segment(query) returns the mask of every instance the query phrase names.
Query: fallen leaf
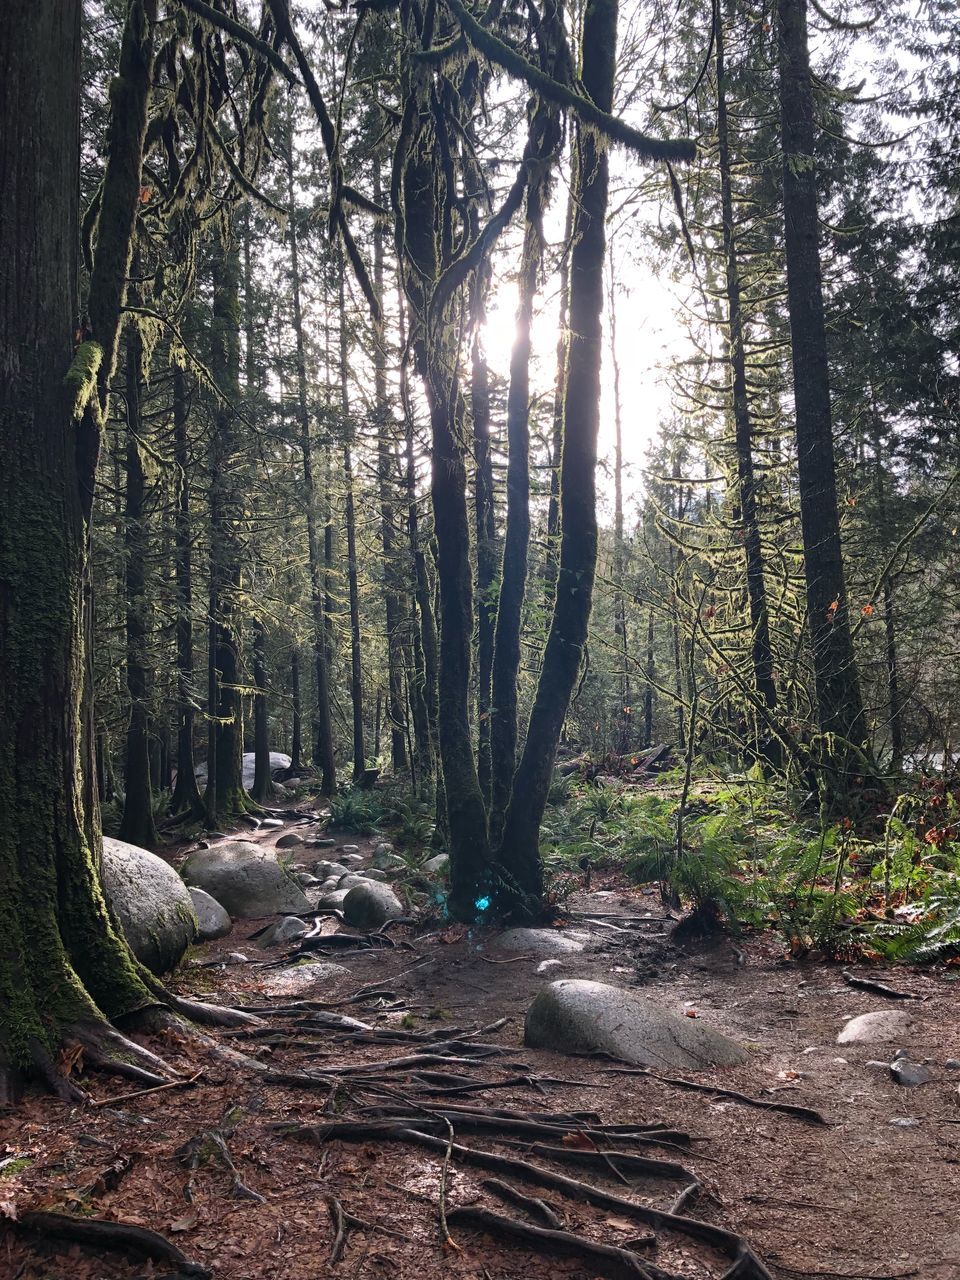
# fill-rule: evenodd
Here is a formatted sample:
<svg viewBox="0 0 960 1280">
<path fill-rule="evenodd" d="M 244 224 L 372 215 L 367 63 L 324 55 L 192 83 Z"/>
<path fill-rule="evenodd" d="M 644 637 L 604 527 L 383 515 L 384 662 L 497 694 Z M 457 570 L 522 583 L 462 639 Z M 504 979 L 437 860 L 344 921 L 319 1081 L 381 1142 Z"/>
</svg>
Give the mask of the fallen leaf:
<svg viewBox="0 0 960 1280">
<path fill-rule="evenodd" d="M 593 1151 L 597 1150 L 596 1144 L 588 1135 L 580 1131 L 576 1131 L 571 1133 L 565 1134 L 561 1140 L 561 1145 L 580 1150 L 589 1150 Z"/>
<path fill-rule="evenodd" d="M 609 1216 L 604 1218 L 605 1224 L 618 1230 L 634 1230 L 636 1226 L 636 1222 L 615 1216 Z"/>
<path fill-rule="evenodd" d="M 173 1233 L 185 1232 L 193 1229 L 197 1225 L 198 1219 L 198 1215 L 196 1211 L 190 1211 L 181 1217 L 171 1222 L 168 1229 Z"/>
</svg>

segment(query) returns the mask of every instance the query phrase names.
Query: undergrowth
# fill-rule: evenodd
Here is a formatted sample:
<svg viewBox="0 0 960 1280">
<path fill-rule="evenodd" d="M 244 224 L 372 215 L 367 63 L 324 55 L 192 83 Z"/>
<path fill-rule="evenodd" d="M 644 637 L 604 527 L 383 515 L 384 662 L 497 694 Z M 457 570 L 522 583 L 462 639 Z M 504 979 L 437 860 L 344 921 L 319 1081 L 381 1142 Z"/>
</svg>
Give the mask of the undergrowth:
<svg viewBox="0 0 960 1280">
<path fill-rule="evenodd" d="M 703 923 L 741 930 L 775 929 L 789 954 L 918 962 L 947 961 L 960 957 L 960 776 L 907 782 L 894 802 L 856 823 L 848 817 L 828 821 L 809 798 L 754 770 L 743 773 L 702 772 L 696 779 L 681 819 L 679 778 L 662 775 L 655 786 L 599 785 L 565 779 L 554 785 L 543 831 L 543 852 L 554 902 L 560 902 L 595 872 L 617 869 L 639 883 L 658 881 Z"/>
</svg>

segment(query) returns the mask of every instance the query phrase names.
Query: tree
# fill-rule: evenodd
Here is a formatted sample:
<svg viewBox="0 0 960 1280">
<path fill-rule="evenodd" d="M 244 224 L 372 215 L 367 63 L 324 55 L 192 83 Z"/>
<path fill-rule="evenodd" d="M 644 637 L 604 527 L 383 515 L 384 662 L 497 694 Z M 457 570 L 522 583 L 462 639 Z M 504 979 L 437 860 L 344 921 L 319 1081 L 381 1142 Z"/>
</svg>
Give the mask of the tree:
<svg viewBox="0 0 960 1280">
<path fill-rule="evenodd" d="M 116 357 L 96 337 L 115 338 L 118 325 L 100 296 L 93 337 L 76 343 L 80 0 L 14 0 L 0 45 L 0 170 L 5 176 L 5 208 L 0 220 L 0 434 L 5 462 L 0 483 L 4 535 L 0 539 L 0 788 L 5 814 L 18 816 L 0 830 L 0 871 L 4 886 L 0 915 L 5 943 L 0 961 L 0 1091 L 7 1099 L 21 1069 L 33 1067 L 64 1097 L 76 1092 L 55 1068 L 55 1053 L 66 1036 L 105 1041 L 105 1019 L 126 1016 L 155 1001 L 106 905 L 99 878 L 100 832 L 92 764 L 84 602 L 93 475 L 100 433 L 98 373 Z M 135 2 L 114 97 L 133 107 L 135 130 L 149 15 Z M 104 204 L 121 212 L 123 191 L 104 189 Z M 129 259 L 129 243 L 121 254 L 121 282 Z M 135 1061 L 150 1056 L 130 1045 Z"/>
</svg>

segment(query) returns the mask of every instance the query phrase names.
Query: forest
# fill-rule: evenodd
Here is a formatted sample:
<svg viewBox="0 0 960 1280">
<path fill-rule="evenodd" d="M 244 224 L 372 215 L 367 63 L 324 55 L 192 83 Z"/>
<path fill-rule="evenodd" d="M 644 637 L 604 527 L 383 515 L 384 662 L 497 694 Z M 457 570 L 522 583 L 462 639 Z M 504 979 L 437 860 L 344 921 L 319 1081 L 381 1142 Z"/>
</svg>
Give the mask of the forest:
<svg viewBox="0 0 960 1280">
<path fill-rule="evenodd" d="M 0 45 L 0 1278 L 417 1276 L 773 1280 L 950 1280 L 960 1274 L 949 1165 L 960 1159 L 960 663 L 960 9 L 943 0 L 6 0 Z"/>
</svg>

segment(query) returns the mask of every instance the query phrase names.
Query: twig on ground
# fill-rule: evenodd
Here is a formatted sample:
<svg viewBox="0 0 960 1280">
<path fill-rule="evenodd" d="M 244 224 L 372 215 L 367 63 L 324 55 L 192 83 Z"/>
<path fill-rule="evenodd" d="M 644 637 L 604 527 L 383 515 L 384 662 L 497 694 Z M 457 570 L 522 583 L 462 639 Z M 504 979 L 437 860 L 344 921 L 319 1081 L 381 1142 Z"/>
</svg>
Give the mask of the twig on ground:
<svg viewBox="0 0 960 1280">
<path fill-rule="evenodd" d="M 93 1107 L 99 1107 L 112 1105 L 132 1100 L 162 1091 L 188 1087 L 196 1083 L 204 1073 L 202 1068 L 192 1076 L 181 1080 L 172 1081 L 108 1098 L 91 1101 L 89 1105 Z"/>
</svg>

